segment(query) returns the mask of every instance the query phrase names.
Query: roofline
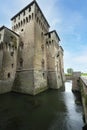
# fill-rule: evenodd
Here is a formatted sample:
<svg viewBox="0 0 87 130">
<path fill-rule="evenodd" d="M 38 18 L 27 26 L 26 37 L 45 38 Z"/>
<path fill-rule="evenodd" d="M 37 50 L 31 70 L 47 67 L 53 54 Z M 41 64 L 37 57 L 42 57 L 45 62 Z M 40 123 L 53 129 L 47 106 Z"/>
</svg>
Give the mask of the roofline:
<svg viewBox="0 0 87 130">
<path fill-rule="evenodd" d="M 0 32 L 5 26 L 4 25 L 0 27 Z"/>
<path fill-rule="evenodd" d="M 62 49 L 63 53 L 64 51 L 64 50 L 62 46 L 59 47 Z"/>
<path fill-rule="evenodd" d="M 44 15 L 39 6 L 37 2 L 35 1 L 37 0 L 34 0 L 26 6 L 15 15 L 11 18 L 11 21 L 21 13 L 25 10 L 30 6 L 34 4 L 35 3 L 39 9 L 43 16 L 49 27 L 50 27 L 50 26 Z"/>
<path fill-rule="evenodd" d="M 54 31 L 51 31 L 45 34 L 46 35 L 54 32 L 58 38 L 59 41 L 61 41 L 56 31 L 57 30 L 52 30 Z"/>
<path fill-rule="evenodd" d="M 19 38 L 19 35 L 15 32 L 3 25 L 4 26 L 0 27 L 0 31 L 5 28 L 7 29 L 18 36 Z"/>
</svg>

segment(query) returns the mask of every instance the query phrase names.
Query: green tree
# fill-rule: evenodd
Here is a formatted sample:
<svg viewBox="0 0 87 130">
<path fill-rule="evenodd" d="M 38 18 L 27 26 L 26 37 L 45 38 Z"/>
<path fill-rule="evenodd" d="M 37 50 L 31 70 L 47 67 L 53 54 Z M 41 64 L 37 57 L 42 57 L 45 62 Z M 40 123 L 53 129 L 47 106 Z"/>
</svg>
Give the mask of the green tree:
<svg viewBox="0 0 87 130">
<path fill-rule="evenodd" d="M 67 71 L 68 74 L 72 74 L 73 73 L 73 69 L 72 68 L 68 68 Z"/>
</svg>

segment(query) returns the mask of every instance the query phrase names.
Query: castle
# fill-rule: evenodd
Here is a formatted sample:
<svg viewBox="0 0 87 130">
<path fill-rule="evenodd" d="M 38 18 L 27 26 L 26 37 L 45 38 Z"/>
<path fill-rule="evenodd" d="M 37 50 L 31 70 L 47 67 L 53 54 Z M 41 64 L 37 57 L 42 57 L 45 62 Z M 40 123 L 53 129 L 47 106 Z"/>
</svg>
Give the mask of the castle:
<svg viewBox="0 0 87 130">
<path fill-rule="evenodd" d="M 12 29 L 8 29 L 7 27 L 3 26 L 0 28 L 0 93 L 4 93 L 12 91 L 17 92 L 28 94 L 35 95 L 49 88 L 57 89 L 63 86 L 64 80 L 64 76 L 63 55 L 63 49 L 59 44 L 60 39 L 56 31 L 54 30 L 50 32 L 49 31 L 50 26 L 43 13 L 35 0 L 34 0 L 14 16 L 11 18 L 12 24 Z"/>
</svg>

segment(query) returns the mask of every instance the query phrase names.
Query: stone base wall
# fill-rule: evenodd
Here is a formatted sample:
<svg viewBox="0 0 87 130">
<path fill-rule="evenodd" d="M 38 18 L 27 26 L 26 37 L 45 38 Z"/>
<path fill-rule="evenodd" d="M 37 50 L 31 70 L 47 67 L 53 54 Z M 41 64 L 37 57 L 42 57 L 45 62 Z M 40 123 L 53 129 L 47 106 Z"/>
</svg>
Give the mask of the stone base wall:
<svg viewBox="0 0 87 130">
<path fill-rule="evenodd" d="M 49 70 L 48 75 L 48 84 L 49 88 L 55 89 L 59 89 L 63 84 L 62 85 L 62 80 L 58 78 L 58 75 L 57 77 L 56 72 L 50 72 Z"/>
<path fill-rule="evenodd" d="M 47 80 L 47 72 L 45 72 L 38 70 L 40 71 L 36 70 L 38 71 L 34 71 L 34 95 L 38 94 L 39 93 L 48 89 Z"/>
<path fill-rule="evenodd" d="M 72 91 L 80 91 L 79 82 L 79 78 L 75 77 L 72 79 Z"/>
<path fill-rule="evenodd" d="M 33 94 L 34 85 L 34 81 L 33 78 L 34 80 L 33 75 L 33 71 L 31 70 L 23 70 L 21 71 L 17 71 L 15 79 L 14 84 L 12 88 L 12 91 L 17 92 L 23 93 L 26 94 Z"/>
<path fill-rule="evenodd" d="M 45 74 L 43 78 L 43 73 L 40 71 L 36 71 L 30 70 L 32 71 L 28 70 L 30 71 L 26 70 L 22 70 L 24 71 L 19 71 L 17 72 L 13 87 L 12 86 L 12 91 L 17 92 L 23 93 L 26 94 L 35 95 L 41 92 L 46 90 L 47 89 L 48 89 L 47 85 L 47 81 L 46 76 Z"/>
<path fill-rule="evenodd" d="M 3 94 L 11 91 L 12 90 L 13 82 L 15 80 L 11 79 L 9 80 L 0 80 L 0 94 Z"/>
<path fill-rule="evenodd" d="M 10 91 L 17 92 L 25 94 L 35 95 L 48 89 L 48 88 L 57 89 L 61 87 L 62 86 L 62 82 L 61 79 L 58 79 L 56 73 L 57 72 L 48 72 L 48 80 L 47 77 L 47 73 L 46 71 L 44 72 L 40 70 L 20 70 L 16 72 L 15 81 L 14 79 L 4 80 L 0 80 L 0 94 L 10 92 Z"/>
</svg>

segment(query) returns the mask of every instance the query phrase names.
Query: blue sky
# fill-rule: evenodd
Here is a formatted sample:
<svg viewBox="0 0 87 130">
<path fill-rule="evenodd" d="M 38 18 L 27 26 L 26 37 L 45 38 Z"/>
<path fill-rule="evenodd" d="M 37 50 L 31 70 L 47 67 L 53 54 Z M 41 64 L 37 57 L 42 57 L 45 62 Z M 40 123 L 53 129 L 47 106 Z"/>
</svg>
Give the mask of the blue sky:
<svg viewBox="0 0 87 130">
<path fill-rule="evenodd" d="M 60 45 L 62 45 L 64 50 L 64 64 L 65 70 L 66 72 L 67 68 L 72 68 L 76 71 L 87 72 L 87 0 L 81 1 L 83 0 L 37 0 L 38 3 L 40 7 L 47 19 L 51 27 L 50 30 L 56 29 L 61 40 Z M 32 1 L 33 0 L 14 0 L 16 1 L 8 0 L 0 0 L 0 26 L 4 25 L 8 27 L 12 27 L 11 26 L 10 18 L 13 16 L 24 7 Z"/>
</svg>

